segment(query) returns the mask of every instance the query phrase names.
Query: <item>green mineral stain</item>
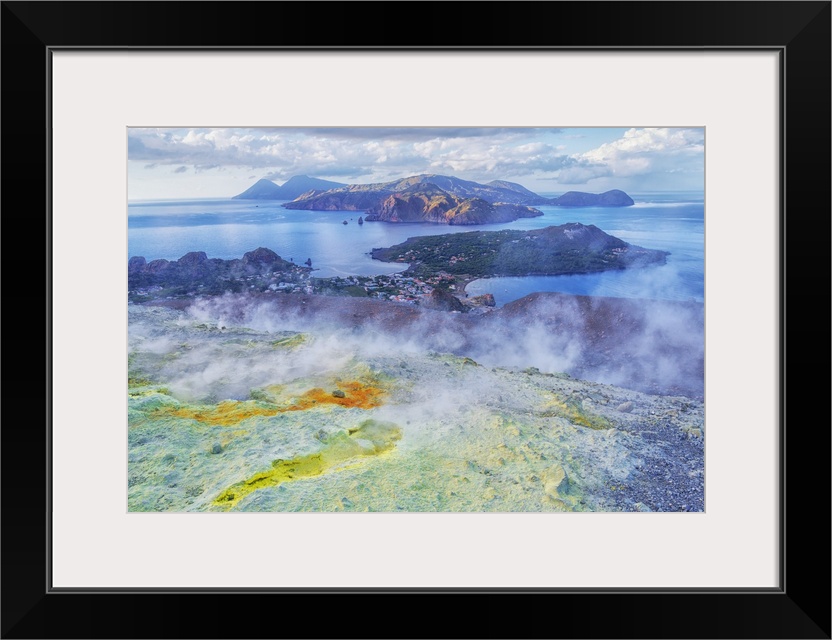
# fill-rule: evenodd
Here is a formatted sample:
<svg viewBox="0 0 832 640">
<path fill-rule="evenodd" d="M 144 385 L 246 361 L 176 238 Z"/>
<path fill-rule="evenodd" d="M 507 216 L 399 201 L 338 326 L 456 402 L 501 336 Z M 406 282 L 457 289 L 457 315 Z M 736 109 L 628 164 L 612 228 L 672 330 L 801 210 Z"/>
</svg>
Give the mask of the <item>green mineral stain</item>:
<svg viewBox="0 0 832 640">
<path fill-rule="evenodd" d="M 128 375 L 128 389 L 131 389 L 141 387 L 150 387 L 153 383 L 149 378 L 139 375 Z"/>
<path fill-rule="evenodd" d="M 476 367 L 480 366 L 476 361 L 468 357 L 444 353 L 430 353 L 429 357 L 447 364 L 452 365 L 469 366 Z"/>
<path fill-rule="evenodd" d="M 272 464 L 272 469 L 258 473 L 243 481 L 235 484 L 225 490 L 214 500 L 214 504 L 228 508 L 235 506 L 242 498 L 259 489 L 278 485 L 284 482 L 313 477 L 348 468 L 351 462 L 390 451 L 401 438 L 401 428 L 394 423 L 371 420 L 365 420 L 356 427 L 344 432 L 340 432 L 324 439 L 324 448 L 317 452 L 289 460 L 275 460 Z"/>
<path fill-rule="evenodd" d="M 299 333 L 294 335 L 293 335 L 276 340 L 269 343 L 271 347 L 283 349 L 293 349 L 305 344 L 308 340 L 308 336 L 305 334 Z"/>
<path fill-rule="evenodd" d="M 563 397 L 556 394 L 542 413 L 538 414 L 542 417 L 561 417 L 576 425 L 596 430 L 604 430 L 613 428 L 613 424 L 606 418 L 593 412 L 584 409 L 581 402 L 575 398 L 571 397 Z"/>
<path fill-rule="evenodd" d="M 167 387 L 138 384 L 137 385 L 129 387 L 128 394 L 129 398 L 134 398 L 149 397 L 155 395 L 159 395 L 172 396 L 171 392 Z"/>
</svg>

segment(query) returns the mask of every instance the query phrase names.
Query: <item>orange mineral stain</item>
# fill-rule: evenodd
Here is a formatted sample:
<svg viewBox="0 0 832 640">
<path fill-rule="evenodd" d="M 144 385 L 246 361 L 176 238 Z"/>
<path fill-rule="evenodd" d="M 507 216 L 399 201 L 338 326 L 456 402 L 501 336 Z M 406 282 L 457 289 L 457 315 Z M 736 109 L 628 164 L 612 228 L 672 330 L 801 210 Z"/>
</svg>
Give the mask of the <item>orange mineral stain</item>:
<svg viewBox="0 0 832 640">
<path fill-rule="evenodd" d="M 257 400 L 247 400 L 243 401 L 227 400 L 212 406 L 196 407 L 160 407 L 155 414 L 195 420 L 208 425 L 227 426 L 233 425 L 254 417 L 268 417 L 291 411 L 303 411 L 315 407 L 330 405 L 336 405 L 348 408 L 368 409 L 382 406 L 386 393 L 383 389 L 357 381 L 337 382 L 337 388 L 344 392 L 344 397 L 338 397 L 320 387 L 313 388 L 296 397 L 288 405 L 278 405 Z"/>
<path fill-rule="evenodd" d="M 340 382 L 336 386 L 345 393 L 343 398 L 335 396 L 321 388 L 312 388 L 299 397 L 295 403 L 286 409 L 288 411 L 305 410 L 319 404 L 331 404 L 351 408 L 368 409 L 382 405 L 385 391 L 379 388 L 353 381 L 355 382 Z"/>
<path fill-rule="evenodd" d="M 229 426 L 250 418 L 259 416 L 268 417 L 281 412 L 279 407 L 269 406 L 256 401 L 229 401 L 221 402 L 214 406 L 198 408 L 186 407 L 174 408 L 161 408 L 159 412 L 170 416 L 195 420 L 199 422 L 212 425 Z"/>
</svg>

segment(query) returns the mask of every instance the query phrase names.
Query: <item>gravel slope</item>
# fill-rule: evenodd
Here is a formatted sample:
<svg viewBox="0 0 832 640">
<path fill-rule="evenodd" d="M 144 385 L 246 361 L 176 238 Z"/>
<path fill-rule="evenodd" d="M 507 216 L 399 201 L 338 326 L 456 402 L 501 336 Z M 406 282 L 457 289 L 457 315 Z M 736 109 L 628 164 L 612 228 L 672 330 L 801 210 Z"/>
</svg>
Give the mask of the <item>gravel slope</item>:
<svg viewBox="0 0 832 640">
<path fill-rule="evenodd" d="M 702 511 L 704 507 L 704 406 L 697 397 L 646 394 L 636 390 L 581 380 L 525 362 L 522 349 L 510 365 L 469 357 L 479 325 L 496 327 L 494 345 L 506 336 L 497 315 L 492 318 L 421 312 L 412 307 L 345 298 L 332 299 L 284 295 L 276 299 L 214 300 L 182 309 L 129 305 L 128 504 L 132 511 L 577 511 Z"/>
</svg>

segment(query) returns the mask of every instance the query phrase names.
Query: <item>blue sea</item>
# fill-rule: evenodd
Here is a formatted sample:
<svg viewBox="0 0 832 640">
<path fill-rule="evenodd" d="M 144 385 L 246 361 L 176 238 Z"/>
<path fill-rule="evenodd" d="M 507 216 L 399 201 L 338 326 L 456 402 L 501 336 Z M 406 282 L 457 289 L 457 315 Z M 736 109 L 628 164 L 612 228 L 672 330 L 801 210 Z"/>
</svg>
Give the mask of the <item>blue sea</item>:
<svg viewBox="0 0 832 640">
<path fill-rule="evenodd" d="M 211 258 L 235 259 L 258 247 L 268 247 L 284 258 L 300 263 L 310 258 L 317 277 L 387 274 L 402 270 L 402 265 L 374 261 L 369 254 L 371 248 L 392 246 L 415 236 L 468 232 L 473 230 L 534 229 L 571 222 L 589 223 L 631 244 L 670 252 L 666 265 L 585 275 L 516 277 L 483 279 L 468 284 L 469 295 L 493 293 L 498 306 L 539 290 L 627 298 L 704 301 L 704 198 L 702 193 L 662 193 L 630 194 L 637 203 L 632 207 L 614 208 L 538 206 L 544 216 L 500 224 L 459 227 L 426 223 L 357 223 L 360 211 L 304 211 L 283 209 L 280 201 L 216 199 L 129 202 L 128 207 L 128 256 L 144 256 L 148 261 L 161 258 L 174 260 L 191 251 L 203 251 Z"/>
</svg>

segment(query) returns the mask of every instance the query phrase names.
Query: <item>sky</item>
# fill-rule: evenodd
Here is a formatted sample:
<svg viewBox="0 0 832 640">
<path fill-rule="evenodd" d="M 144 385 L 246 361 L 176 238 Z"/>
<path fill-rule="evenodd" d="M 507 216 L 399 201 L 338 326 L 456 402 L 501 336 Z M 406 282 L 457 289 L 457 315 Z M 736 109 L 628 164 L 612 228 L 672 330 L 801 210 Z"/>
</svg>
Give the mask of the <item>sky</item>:
<svg viewBox="0 0 832 640">
<path fill-rule="evenodd" d="M 498 178 L 519 183 L 537 193 L 556 194 L 571 190 L 599 193 L 614 188 L 630 193 L 665 191 L 704 191 L 704 128 L 343 128 L 129 128 L 128 133 L 128 196 L 129 200 L 230 197 L 242 192 L 262 177 L 281 185 L 294 175 L 306 175 L 351 184 L 389 181 L 423 173 L 443 174 L 484 183 Z"/>
</svg>

